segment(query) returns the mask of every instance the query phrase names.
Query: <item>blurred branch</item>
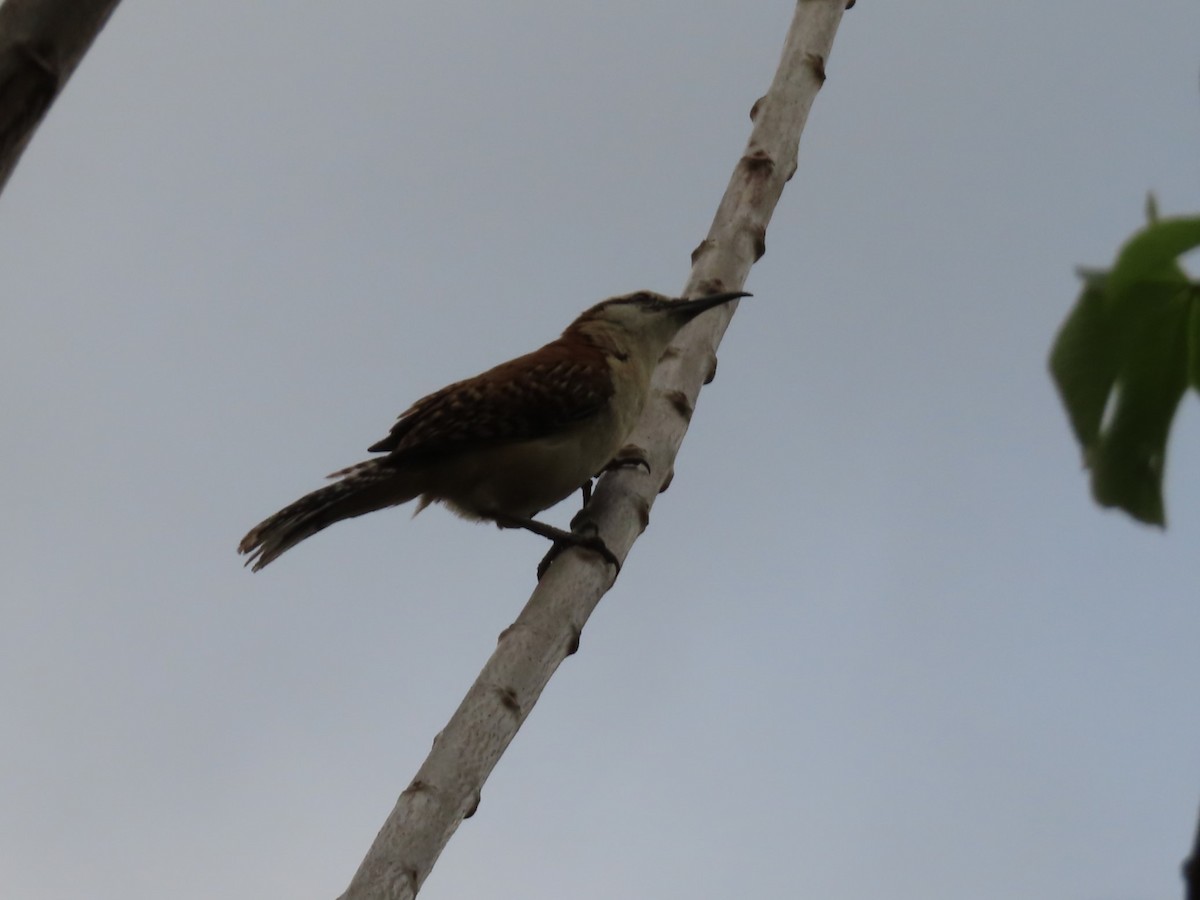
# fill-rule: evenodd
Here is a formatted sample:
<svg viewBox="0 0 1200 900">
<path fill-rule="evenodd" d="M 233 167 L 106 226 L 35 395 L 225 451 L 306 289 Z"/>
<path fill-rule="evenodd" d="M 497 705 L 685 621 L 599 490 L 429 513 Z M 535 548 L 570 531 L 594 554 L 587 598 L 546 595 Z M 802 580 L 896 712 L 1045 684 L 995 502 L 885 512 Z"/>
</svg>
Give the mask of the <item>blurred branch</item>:
<svg viewBox="0 0 1200 900">
<path fill-rule="evenodd" d="M 1198 821 L 1190 857 L 1184 861 L 1182 872 L 1186 888 L 1185 900 L 1200 900 L 1200 821 Z"/>
<path fill-rule="evenodd" d="M 0 7 L 0 187 L 2 191 L 36 128 L 120 0 L 7 0 Z"/>
</svg>

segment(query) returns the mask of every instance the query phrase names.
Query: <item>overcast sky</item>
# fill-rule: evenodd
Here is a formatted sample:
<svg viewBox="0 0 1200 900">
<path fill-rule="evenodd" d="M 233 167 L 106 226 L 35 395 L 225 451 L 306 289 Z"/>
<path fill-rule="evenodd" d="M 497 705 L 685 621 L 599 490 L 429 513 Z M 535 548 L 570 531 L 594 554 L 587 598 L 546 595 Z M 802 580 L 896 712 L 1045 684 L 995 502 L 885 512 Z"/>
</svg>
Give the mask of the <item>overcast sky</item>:
<svg viewBox="0 0 1200 900">
<path fill-rule="evenodd" d="M 252 576 L 234 552 L 247 527 L 358 459 L 414 398 L 552 339 L 586 305 L 639 288 L 677 293 L 751 127 L 746 113 L 771 80 L 793 3 L 160 3 L 123 3 L 40 128 L 0 202 L 0 468 L 0 715 L 0 894 L 25 900 L 332 898 L 344 889 L 391 806 L 533 586 L 541 539 L 462 522 L 441 510 L 383 512 L 334 527 Z M 610 592 L 424 886 L 429 900 L 755 898 L 1118 900 L 1175 897 L 1200 801 L 1200 414 L 1189 396 L 1171 441 L 1165 534 L 1096 507 L 1045 368 L 1046 350 L 1078 291 L 1074 265 L 1107 266 L 1154 189 L 1164 213 L 1196 213 L 1200 170 L 1200 6 L 1192 0 L 861 1 L 846 15 L 787 189 L 699 407 L 669 490 Z M 565 524 L 575 501 L 546 515 Z"/>
</svg>

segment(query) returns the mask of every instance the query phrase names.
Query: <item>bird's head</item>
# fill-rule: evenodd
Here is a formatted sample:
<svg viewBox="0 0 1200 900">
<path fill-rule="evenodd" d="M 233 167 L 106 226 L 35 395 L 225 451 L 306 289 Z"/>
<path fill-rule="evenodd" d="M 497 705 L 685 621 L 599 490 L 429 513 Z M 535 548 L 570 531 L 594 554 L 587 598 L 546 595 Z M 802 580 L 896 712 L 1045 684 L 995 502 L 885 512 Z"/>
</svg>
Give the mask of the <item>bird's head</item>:
<svg viewBox="0 0 1200 900">
<path fill-rule="evenodd" d="M 632 294 L 610 298 L 597 304 L 582 314 L 570 327 L 600 342 L 622 348 L 623 352 L 634 352 L 656 362 L 678 331 L 702 312 L 739 298 L 752 296 L 744 292 L 725 292 L 692 299 L 678 299 L 648 291 L 641 291 Z"/>
</svg>

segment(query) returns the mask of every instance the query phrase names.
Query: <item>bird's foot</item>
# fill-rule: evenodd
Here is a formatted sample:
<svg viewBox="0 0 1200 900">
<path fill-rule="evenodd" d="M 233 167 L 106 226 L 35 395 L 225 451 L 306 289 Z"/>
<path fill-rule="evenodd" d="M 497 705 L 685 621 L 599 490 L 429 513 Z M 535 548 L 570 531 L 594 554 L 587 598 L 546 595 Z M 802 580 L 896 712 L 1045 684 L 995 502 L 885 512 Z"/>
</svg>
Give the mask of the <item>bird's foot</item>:
<svg viewBox="0 0 1200 900">
<path fill-rule="evenodd" d="M 647 474 L 651 474 L 651 467 L 642 449 L 632 444 L 628 444 L 620 449 L 615 457 L 602 469 L 601 473 L 626 468 L 644 468 Z"/>
<path fill-rule="evenodd" d="M 576 547 L 595 552 L 616 569 L 616 575 L 620 572 L 621 562 L 597 534 L 583 534 L 573 531 L 567 531 L 530 518 L 526 518 L 496 514 L 490 516 L 500 528 L 522 528 L 553 541 L 552 548 L 543 559 L 536 570 L 539 581 L 553 561 L 565 550 L 571 547 Z"/>
<path fill-rule="evenodd" d="M 537 568 L 537 579 L 540 581 L 550 566 L 563 551 L 571 547 L 576 547 L 595 552 L 615 568 L 614 581 L 621 569 L 621 562 L 598 535 L 580 535 L 573 532 L 562 532 L 569 539 L 563 540 L 555 540 L 550 549 L 540 562 Z"/>
<path fill-rule="evenodd" d="M 644 456 L 642 450 L 634 445 L 626 445 L 618 454 L 597 473 L 595 479 L 608 472 L 624 468 L 644 468 L 647 474 L 651 474 L 651 468 Z M 590 501 L 594 491 L 594 479 L 590 479 L 581 486 L 582 498 L 582 506 L 586 507 Z"/>
</svg>

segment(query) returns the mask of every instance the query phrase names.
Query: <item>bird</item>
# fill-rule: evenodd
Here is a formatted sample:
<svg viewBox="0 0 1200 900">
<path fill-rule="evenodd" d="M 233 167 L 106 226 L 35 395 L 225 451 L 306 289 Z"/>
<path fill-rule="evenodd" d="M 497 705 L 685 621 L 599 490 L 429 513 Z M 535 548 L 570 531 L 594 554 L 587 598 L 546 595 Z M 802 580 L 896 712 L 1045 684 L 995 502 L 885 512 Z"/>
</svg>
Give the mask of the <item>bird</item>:
<svg viewBox="0 0 1200 900">
<path fill-rule="evenodd" d="M 617 457 L 644 408 L 653 369 L 679 330 L 702 312 L 751 294 L 743 292 L 714 293 L 690 300 L 641 291 L 601 301 L 583 312 L 556 339 L 534 351 L 426 395 L 400 415 L 388 434 L 367 449 L 380 455 L 330 474 L 333 483 L 307 494 L 251 528 L 237 548 L 256 572 L 299 543 L 336 522 L 417 499 L 416 514 L 436 501 L 467 520 L 490 521 L 502 528 L 524 528 L 555 542 L 543 566 L 567 545 L 596 551 L 619 570 L 619 562 L 597 536 L 564 531 L 532 517 L 587 486 L 604 469 L 629 462 Z"/>
</svg>

